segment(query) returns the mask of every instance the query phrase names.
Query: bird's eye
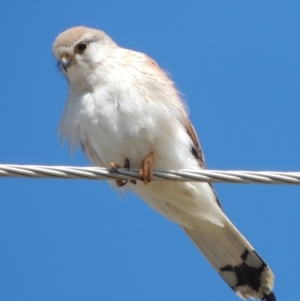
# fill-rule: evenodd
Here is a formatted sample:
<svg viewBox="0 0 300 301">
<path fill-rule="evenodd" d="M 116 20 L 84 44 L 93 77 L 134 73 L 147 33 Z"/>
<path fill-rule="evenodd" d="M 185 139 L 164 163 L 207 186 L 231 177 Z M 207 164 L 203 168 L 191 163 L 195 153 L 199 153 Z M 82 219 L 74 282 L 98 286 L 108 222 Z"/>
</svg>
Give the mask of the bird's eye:
<svg viewBox="0 0 300 301">
<path fill-rule="evenodd" d="M 75 52 L 81 54 L 85 52 L 88 47 L 88 43 L 84 42 L 80 42 L 80 43 L 76 45 L 75 50 Z"/>
</svg>

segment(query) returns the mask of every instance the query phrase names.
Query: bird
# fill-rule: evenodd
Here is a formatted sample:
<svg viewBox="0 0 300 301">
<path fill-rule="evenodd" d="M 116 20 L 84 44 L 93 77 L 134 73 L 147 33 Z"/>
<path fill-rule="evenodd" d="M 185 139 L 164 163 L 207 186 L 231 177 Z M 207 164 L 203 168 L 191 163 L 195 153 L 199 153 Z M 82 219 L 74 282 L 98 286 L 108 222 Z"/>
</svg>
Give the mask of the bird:
<svg viewBox="0 0 300 301">
<path fill-rule="evenodd" d="M 276 301 L 273 291 L 274 275 L 270 268 L 252 246 L 227 217 L 211 184 L 202 182 L 153 181 L 153 170 L 185 169 L 198 171 L 206 168 L 204 157 L 197 134 L 188 117 L 187 106 L 173 82 L 152 58 L 143 53 L 123 48 L 117 45 L 110 36 L 103 31 L 83 26 L 76 26 L 64 31 L 57 36 L 53 44 L 52 50 L 60 68 L 68 83 L 68 96 L 59 127 L 59 132 L 63 140 L 68 140 L 71 147 L 78 147 L 82 149 L 92 166 L 111 168 L 125 167 L 138 169 L 140 180 L 116 180 L 113 184 L 120 189 L 130 189 L 146 202 L 152 208 L 170 220 L 178 223 L 219 274 L 241 299 L 258 299 L 268 301 Z"/>
</svg>

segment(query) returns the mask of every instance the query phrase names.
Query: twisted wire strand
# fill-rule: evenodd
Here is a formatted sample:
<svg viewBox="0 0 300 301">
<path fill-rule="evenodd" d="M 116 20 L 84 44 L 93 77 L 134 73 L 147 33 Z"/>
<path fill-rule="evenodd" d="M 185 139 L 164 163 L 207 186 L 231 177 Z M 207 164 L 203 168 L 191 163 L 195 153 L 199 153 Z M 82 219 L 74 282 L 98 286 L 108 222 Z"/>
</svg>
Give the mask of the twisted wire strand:
<svg viewBox="0 0 300 301">
<path fill-rule="evenodd" d="M 153 173 L 155 181 L 164 180 L 181 181 L 196 182 L 194 181 L 217 183 L 237 183 L 276 184 L 300 184 L 300 172 L 255 171 L 240 171 L 202 170 L 197 171 L 193 170 L 154 170 Z M 116 169 L 110 169 L 98 167 L 54 166 L 32 165 L 20 165 L 0 164 L 0 177 L 6 177 L 15 178 L 19 177 L 44 179 L 46 178 L 69 179 L 102 180 L 127 180 L 136 180 L 140 179 L 139 173 L 139 169 L 128 169 L 122 168 Z"/>
</svg>

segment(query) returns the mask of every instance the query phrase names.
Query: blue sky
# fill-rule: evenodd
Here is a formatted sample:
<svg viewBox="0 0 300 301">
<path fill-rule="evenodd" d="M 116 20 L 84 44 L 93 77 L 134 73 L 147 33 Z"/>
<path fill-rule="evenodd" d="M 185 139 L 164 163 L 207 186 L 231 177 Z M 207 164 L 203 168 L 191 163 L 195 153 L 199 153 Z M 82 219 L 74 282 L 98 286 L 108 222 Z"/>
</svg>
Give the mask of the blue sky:
<svg viewBox="0 0 300 301">
<path fill-rule="evenodd" d="M 198 1 L 140 1 L 136 0 L 126 1 L 14 1 L 2 0 L 0 4 L 1 58 L 0 162 L 16 164 L 69 165 L 88 165 L 80 150 L 71 157 L 66 145 L 62 147 L 56 132 L 67 94 L 67 85 L 51 53 L 52 42 L 60 32 L 75 25 L 83 25 L 103 29 L 121 46 L 147 53 L 169 72 L 189 105 L 191 119 L 199 135 L 209 169 L 221 169 L 300 171 L 299 101 L 300 59 L 300 1 Z M 122 198 L 104 182 L 73 180 L 4 179 L 0 180 L 0 300 L 70 300 L 74 301 L 115 300 L 239 300 L 206 261 L 177 225 L 165 220 L 132 194 Z M 261 185 L 217 184 L 215 187 L 227 214 L 273 269 L 276 277 L 274 290 L 279 300 L 299 300 L 300 237 L 299 233 L 300 187 L 284 185 Z"/>
</svg>

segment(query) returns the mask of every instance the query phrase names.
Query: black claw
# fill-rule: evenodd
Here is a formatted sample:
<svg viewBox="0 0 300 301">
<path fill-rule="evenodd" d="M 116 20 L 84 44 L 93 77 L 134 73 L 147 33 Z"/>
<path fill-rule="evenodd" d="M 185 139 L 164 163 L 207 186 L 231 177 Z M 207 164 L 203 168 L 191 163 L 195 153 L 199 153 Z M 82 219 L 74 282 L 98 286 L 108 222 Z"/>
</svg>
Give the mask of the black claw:
<svg viewBox="0 0 300 301">
<path fill-rule="evenodd" d="M 128 180 L 116 180 L 117 187 L 122 187 L 127 184 Z"/>
<path fill-rule="evenodd" d="M 127 168 L 129 171 L 130 167 L 130 162 L 128 158 L 125 158 L 124 161 L 124 168 Z"/>
</svg>

